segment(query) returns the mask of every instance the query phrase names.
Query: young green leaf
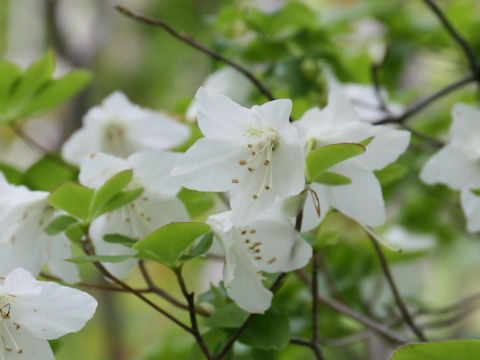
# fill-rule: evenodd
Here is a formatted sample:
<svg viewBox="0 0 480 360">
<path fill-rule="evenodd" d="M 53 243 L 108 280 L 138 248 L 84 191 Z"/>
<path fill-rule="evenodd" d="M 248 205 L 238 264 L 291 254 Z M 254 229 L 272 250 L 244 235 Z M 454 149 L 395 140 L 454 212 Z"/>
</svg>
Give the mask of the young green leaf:
<svg viewBox="0 0 480 360">
<path fill-rule="evenodd" d="M 105 204 L 102 208 L 96 215 L 99 216 L 103 214 L 114 210 L 131 202 L 135 200 L 142 195 L 144 188 L 136 188 L 134 189 L 128 190 L 118 193 Z"/>
<path fill-rule="evenodd" d="M 71 216 L 63 215 L 55 218 L 54 218 L 44 230 L 47 234 L 51 235 L 55 235 L 63 232 L 72 225 L 76 224 L 79 221 Z"/>
<path fill-rule="evenodd" d="M 189 253 L 182 256 L 180 260 L 188 260 L 202 255 L 207 251 L 208 251 L 212 244 L 213 240 L 213 232 L 208 232 L 198 243 L 195 247 L 189 251 Z"/>
<path fill-rule="evenodd" d="M 321 147 L 310 152 L 307 156 L 306 161 L 309 177 L 311 181 L 317 181 L 318 176 L 332 166 L 350 158 L 360 155 L 366 151 L 365 146 L 357 143 L 339 143 Z"/>
<path fill-rule="evenodd" d="M 254 316 L 248 325 L 246 329 L 242 334 L 239 339 L 244 344 L 260 349 L 269 350 L 280 350 L 287 346 L 291 338 L 289 318 L 284 314 L 271 309 L 264 314 Z"/>
<path fill-rule="evenodd" d="M 215 328 L 235 328 L 240 327 L 243 323 L 248 317 L 249 313 L 239 308 L 236 304 L 232 302 L 222 307 L 216 309 L 214 313 L 205 321 L 205 325 Z"/>
<path fill-rule="evenodd" d="M 135 244 L 133 248 L 136 250 L 149 250 L 159 259 L 157 260 L 168 266 L 173 267 L 176 265 L 177 261 L 183 252 L 199 237 L 210 231 L 210 226 L 204 223 L 190 222 L 173 222 L 160 228 Z"/>
<path fill-rule="evenodd" d="M 478 359 L 480 352 L 480 341 L 476 340 L 450 340 L 446 341 L 442 341 L 425 343 L 409 344 L 399 348 L 394 354 L 391 360 L 469 360 Z"/>
<path fill-rule="evenodd" d="M 480 196 L 480 189 L 471 189 L 470 191 L 475 195 Z"/>
<path fill-rule="evenodd" d="M 71 240 L 75 242 L 78 242 L 82 240 L 86 232 L 86 225 L 82 223 L 75 223 L 67 228 L 65 231 L 65 235 Z"/>
<path fill-rule="evenodd" d="M 6 113 L 9 106 L 9 98 L 14 86 L 20 78 L 22 74 L 22 71 L 20 67 L 12 63 L 5 61 L 0 61 L 0 79 L 2 79 L 0 82 L 0 123 L 5 121 L 6 119 L 4 114 Z"/>
<path fill-rule="evenodd" d="M 23 173 L 13 167 L 9 165 L 4 163 L 0 163 L 0 170 L 10 184 L 19 185 L 22 183 Z"/>
<path fill-rule="evenodd" d="M 82 220 L 87 220 L 89 217 L 90 208 L 94 195 L 94 190 L 73 182 L 65 182 L 61 185 L 50 194 L 48 201 L 51 205 L 68 213 Z"/>
<path fill-rule="evenodd" d="M 132 247 L 136 242 L 136 240 L 126 236 L 119 234 L 108 234 L 103 236 L 104 241 L 109 243 L 120 244 L 128 247 Z"/>
<path fill-rule="evenodd" d="M 110 178 L 101 188 L 97 190 L 93 199 L 91 210 L 91 214 L 94 215 L 98 212 L 101 211 L 102 207 L 123 190 L 130 182 L 133 176 L 133 170 L 127 170 L 119 173 Z"/>
<path fill-rule="evenodd" d="M 74 263 L 81 264 L 97 262 L 103 262 L 116 263 L 124 261 L 132 257 L 129 255 L 116 255 L 112 256 L 100 255 L 90 255 L 88 256 L 82 256 L 74 257 L 68 260 L 69 261 Z"/>
<path fill-rule="evenodd" d="M 396 163 L 392 163 L 380 170 L 374 172 L 376 176 L 379 180 L 382 186 L 390 184 L 398 180 L 407 174 L 408 170 L 406 166 Z"/>
<path fill-rule="evenodd" d="M 77 176 L 77 172 L 72 169 L 62 164 L 48 156 L 44 156 L 30 167 L 23 175 L 23 183 L 33 190 L 50 191 L 54 190 L 59 185 L 63 182 L 69 180 L 74 180 Z"/>
<path fill-rule="evenodd" d="M 353 181 L 349 178 L 343 175 L 337 173 L 324 171 L 326 172 L 321 173 L 316 177 L 315 182 L 327 185 L 335 186 L 352 184 L 350 183 Z"/>
</svg>

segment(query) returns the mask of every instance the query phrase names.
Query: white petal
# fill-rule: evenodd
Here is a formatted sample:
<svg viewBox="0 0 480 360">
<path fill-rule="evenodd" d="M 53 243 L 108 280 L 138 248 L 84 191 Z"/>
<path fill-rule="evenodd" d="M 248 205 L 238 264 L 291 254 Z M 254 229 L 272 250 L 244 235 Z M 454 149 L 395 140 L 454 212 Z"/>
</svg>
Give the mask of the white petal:
<svg viewBox="0 0 480 360">
<path fill-rule="evenodd" d="M 230 139 L 237 139 L 241 133 L 241 128 L 247 124 L 255 124 L 255 119 L 250 109 L 243 107 L 236 103 L 226 96 L 222 95 L 215 95 L 210 93 L 205 88 L 201 87 L 197 92 L 196 97 L 196 101 L 198 124 L 203 134 L 209 137 L 218 137 Z"/>
<path fill-rule="evenodd" d="M 452 110 L 453 121 L 450 130 L 453 139 L 459 139 L 460 141 L 471 138 L 472 136 L 477 137 L 480 132 L 480 110 L 466 104 L 460 103 L 454 106 Z"/>
<path fill-rule="evenodd" d="M 260 106 L 253 106 L 252 110 L 258 117 L 262 122 L 270 125 L 274 129 L 278 131 L 282 131 L 286 128 L 292 127 L 289 121 L 289 119 L 292 109 L 292 103 L 290 99 L 280 99 L 276 100 L 270 101 Z"/>
<path fill-rule="evenodd" d="M 6 334 L 3 326 L 0 326 L 0 334 L 3 339 L 2 344 L 2 355 L 1 359 L 8 360 L 54 360 L 54 354 L 48 342 L 44 339 L 40 339 L 35 336 L 27 329 L 23 327 L 18 328 L 10 321 L 6 321 L 4 326 L 7 326 L 9 332 L 14 338 L 15 344 L 13 343 L 8 334 Z M 13 350 L 11 351 L 3 351 L 4 346 Z M 22 351 L 20 355 L 17 352 L 16 347 Z"/>
<path fill-rule="evenodd" d="M 88 127 L 81 128 L 74 132 L 70 137 L 63 145 L 61 151 L 62 157 L 69 162 L 78 165 L 82 163 L 88 154 L 100 151 L 102 148 L 102 139 L 99 124 L 95 124 Z"/>
<path fill-rule="evenodd" d="M 242 252 L 232 248 L 232 254 L 235 254 L 235 266 L 233 272 L 233 277 L 231 281 L 225 284 L 228 296 L 233 299 L 238 306 L 244 310 L 251 313 L 264 313 L 270 306 L 273 294 L 262 285 L 262 277 L 250 263 L 249 259 L 243 256 Z"/>
<path fill-rule="evenodd" d="M 295 195 L 302 191 L 305 185 L 305 163 L 303 151 L 300 142 L 294 143 L 289 143 L 280 141 L 279 145 L 275 149 L 272 154 L 271 166 L 272 168 L 272 191 L 274 191 L 277 196 L 285 197 Z"/>
<path fill-rule="evenodd" d="M 170 173 L 172 169 L 181 156 L 181 154 L 159 150 L 152 150 L 132 154 L 127 160 L 128 162 L 134 170 L 134 175 L 146 190 L 155 191 L 165 196 L 174 196 L 180 191 L 181 187 L 171 178 Z"/>
<path fill-rule="evenodd" d="M 443 183 L 456 190 L 459 190 L 473 181 L 476 182 L 480 177 L 480 172 L 478 169 L 477 163 L 469 159 L 461 152 L 450 145 L 445 146 L 431 157 L 427 162 L 423 168 L 420 175 L 421 180 L 428 184 Z"/>
<path fill-rule="evenodd" d="M 48 340 L 57 338 L 63 335 L 80 330 L 93 315 L 97 306 L 97 301 L 91 296 L 85 292 L 75 289 L 60 285 L 54 282 L 37 282 L 41 287 L 41 293 L 36 296 L 17 296 L 11 306 L 11 313 L 12 319 L 27 329 L 35 336 L 39 338 Z"/>
<path fill-rule="evenodd" d="M 171 174 L 181 185 L 194 190 L 205 191 L 228 191 L 232 186 L 232 179 L 240 178 L 242 173 L 246 171 L 245 166 L 238 165 L 240 161 L 246 158 L 245 151 L 237 144 L 228 139 L 202 138 L 197 141 L 178 161 Z"/>
<path fill-rule="evenodd" d="M 328 104 L 323 115 L 325 116 L 326 120 L 331 123 L 336 123 L 337 126 L 353 121 L 359 121 L 360 119 L 359 115 L 355 110 L 350 101 L 344 92 L 340 83 L 335 79 L 333 75 L 328 76 L 329 93 L 328 100 Z"/>
<path fill-rule="evenodd" d="M 72 254 L 70 240 L 65 235 L 61 234 L 62 235 L 51 236 L 46 239 L 47 244 L 46 255 L 48 268 L 52 274 L 57 276 L 69 283 L 75 283 L 80 281 L 80 278 L 77 266 L 73 263 L 67 260 L 72 258 Z"/>
<path fill-rule="evenodd" d="M 355 220 L 365 225 L 374 226 L 378 226 L 382 224 L 386 221 L 386 215 L 384 202 L 381 187 L 373 172 L 356 167 L 349 161 L 331 167 L 331 172 L 336 172 L 348 177 L 352 180 L 352 184 L 337 186 L 329 186 L 327 191 L 330 204 L 341 212 Z"/>
<path fill-rule="evenodd" d="M 330 209 L 330 205 L 327 193 L 328 193 L 328 188 L 327 186 L 315 183 L 311 183 L 310 187 L 312 191 L 308 191 L 304 209 L 303 214 L 302 228 L 302 232 L 312 230 L 318 226 L 323 220 Z M 318 215 L 317 210 L 318 206 L 320 211 L 320 216 Z M 316 193 L 312 193 L 313 190 Z"/>
<path fill-rule="evenodd" d="M 468 231 L 472 233 L 480 231 L 480 197 L 472 193 L 470 188 L 464 188 L 461 192 L 461 203 L 467 222 L 467 227 Z"/>
<path fill-rule="evenodd" d="M 0 285 L 0 293 L 6 293 L 12 295 L 16 297 L 25 296 L 32 296 L 37 295 L 41 293 L 41 288 L 31 273 L 24 269 L 19 267 L 13 270 L 7 274 L 2 275 L 6 275 L 2 285 Z"/>
<path fill-rule="evenodd" d="M 99 188 L 109 179 L 116 174 L 125 170 L 131 169 L 133 167 L 126 160 L 110 155 L 102 153 L 94 153 L 87 157 L 82 164 L 79 179 L 80 183 L 88 187 Z"/>
</svg>

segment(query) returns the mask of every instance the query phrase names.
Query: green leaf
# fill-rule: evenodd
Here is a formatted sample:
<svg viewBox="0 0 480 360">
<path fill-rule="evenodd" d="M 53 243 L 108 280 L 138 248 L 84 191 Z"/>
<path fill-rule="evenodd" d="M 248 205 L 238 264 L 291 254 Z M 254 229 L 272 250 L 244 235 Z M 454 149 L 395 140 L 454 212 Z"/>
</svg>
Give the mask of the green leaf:
<svg viewBox="0 0 480 360">
<path fill-rule="evenodd" d="M 9 108 L 15 108 L 22 105 L 29 100 L 28 97 L 30 97 L 42 87 L 46 83 L 51 79 L 55 69 L 55 57 L 53 51 L 47 51 L 44 56 L 33 63 L 27 68 L 17 86 L 13 90 L 9 99 Z"/>
<path fill-rule="evenodd" d="M 133 175 L 133 170 L 127 170 L 119 173 L 110 178 L 100 189 L 96 191 L 93 201 L 91 209 L 91 214 L 94 215 L 98 212 L 101 212 L 103 206 L 109 202 L 113 198 L 118 194 L 131 182 Z"/>
<path fill-rule="evenodd" d="M 79 221 L 71 216 L 63 215 L 55 218 L 54 218 L 44 230 L 47 234 L 51 235 L 55 235 L 63 232 L 72 225 L 77 223 Z"/>
<path fill-rule="evenodd" d="M 3 121 L 4 120 L 2 114 L 6 113 L 9 105 L 8 99 L 12 91 L 14 86 L 22 75 L 22 71 L 20 67 L 12 63 L 5 61 L 0 61 L 0 116 L 0 120 Z"/>
<path fill-rule="evenodd" d="M 126 236 L 118 234 L 108 234 L 103 236 L 104 241 L 105 241 L 109 243 L 120 244 L 128 247 L 132 247 L 136 242 L 136 240 Z"/>
<path fill-rule="evenodd" d="M 447 340 L 449 341 L 444 341 L 424 343 L 406 345 L 398 349 L 390 360 L 469 360 L 478 359 L 480 352 L 480 341 L 476 340 Z"/>
<path fill-rule="evenodd" d="M 480 196 L 480 189 L 471 189 L 470 191 L 475 195 Z"/>
<path fill-rule="evenodd" d="M 360 144 L 366 147 L 367 146 L 372 142 L 375 137 L 376 136 L 373 136 L 369 137 L 359 142 L 359 144 Z"/>
<path fill-rule="evenodd" d="M 46 84 L 39 94 L 36 95 L 21 112 L 21 115 L 36 115 L 54 108 L 62 104 L 86 86 L 90 82 L 91 78 L 90 73 L 84 70 L 73 70 L 62 78 L 53 80 Z"/>
<path fill-rule="evenodd" d="M 307 156 L 306 160 L 309 177 L 311 181 L 317 181 L 317 177 L 323 172 L 332 166 L 343 161 L 361 154 L 365 152 L 366 148 L 362 145 L 357 143 L 339 143 L 321 147 L 310 152 Z"/>
<path fill-rule="evenodd" d="M 8 182 L 15 185 L 19 185 L 22 183 L 23 173 L 13 167 L 9 165 L 4 163 L 0 163 L 0 170 L 4 175 Z"/>
<path fill-rule="evenodd" d="M 267 350 L 280 350 L 289 344 L 290 338 L 291 337 L 289 319 L 285 314 L 270 309 L 263 315 L 255 315 L 250 322 L 245 330 L 240 337 L 239 340 L 243 343 L 252 347 Z M 250 294 L 245 294 L 245 296 L 250 296 Z"/>
<path fill-rule="evenodd" d="M 144 188 L 136 188 L 129 190 L 123 191 L 119 193 L 109 200 L 102 208 L 100 212 L 96 215 L 98 216 L 105 213 L 112 211 L 125 205 L 135 200 L 142 195 Z"/>
<path fill-rule="evenodd" d="M 48 156 L 45 156 L 32 165 L 23 175 L 23 183 L 31 189 L 34 190 L 51 191 L 57 187 L 61 183 L 68 180 L 74 180 L 77 176 L 77 172 Z"/>
<path fill-rule="evenodd" d="M 182 256 L 181 260 L 185 261 L 202 255 L 207 251 L 208 251 L 212 244 L 213 240 L 213 232 L 208 232 L 208 233 L 203 236 L 203 237 L 195 247 L 194 246 L 188 254 Z"/>
<path fill-rule="evenodd" d="M 234 303 L 230 303 L 222 307 L 217 308 L 215 312 L 208 318 L 206 319 L 205 324 L 206 325 L 213 328 L 235 328 L 240 327 L 243 323 L 248 317 L 249 313 L 241 309 Z"/>
<path fill-rule="evenodd" d="M 87 256 L 82 256 L 74 257 L 70 259 L 68 259 L 68 261 L 79 264 L 91 263 L 96 262 L 101 262 L 116 263 L 124 261 L 132 257 L 133 256 L 127 255 L 116 255 L 112 256 L 100 255 L 91 255 Z"/>
<path fill-rule="evenodd" d="M 215 193 L 196 191 L 184 188 L 183 188 L 178 195 L 180 199 L 185 205 L 192 219 L 197 218 L 202 215 L 213 206 Z"/>
<path fill-rule="evenodd" d="M 161 263 L 174 268 L 179 257 L 196 239 L 210 231 L 210 226 L 204 223 L 190 222 L 173 222 L 160 228 L 141 240 L 137 242 L 133 248 L 136 250 L 147 250 L 152 252 L 158 259 Z"/>
<path fill-rule="evenodd" d="M 321 173 L 316 177 L 315 182 L 327 185 L 335 186 L 352 184 L 350 183 L 353 181 L 349 178 L 343 175 L 337 173 L 324 171 L 326 172 Z"/>
<path fill-rule="evenodd" d="M 88 226 L 82 223 L 77 223 L 68 227 L 65 231 L 65 235 L 70 239 L 75 242 L 78 242 L 82 240 L 85 234 Z"/>
<path fill-rule="evenodd" d="M 406 175 L 409 169 L 405 166 L 397 163 L 392 163 L 380 170 L 374 172 L 376 176 L 379 180 L 382 186 L 390 184 L 398 180 Z"/>
<path fill-rule="evenodd" d="M 94 195 L 94 190 L 73 182 L 65 182 L 52 192 L 47 200 L 51 205 L 68 213 L 82 220 L 88 220 L 91 205 Z"/>
</svg>

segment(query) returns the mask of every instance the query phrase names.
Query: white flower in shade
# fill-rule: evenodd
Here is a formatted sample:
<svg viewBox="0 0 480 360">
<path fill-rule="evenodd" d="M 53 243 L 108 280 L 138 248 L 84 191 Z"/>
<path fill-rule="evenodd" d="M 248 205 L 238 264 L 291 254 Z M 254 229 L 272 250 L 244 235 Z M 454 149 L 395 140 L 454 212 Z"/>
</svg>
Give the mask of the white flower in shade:
<svg viewBox="0 0 480 360">
<path fill-rule="evenodd" d="M 79 331 L 93 315 L 97 306 L 96 300 L 88 294 L 79 290 L 60 285 L 54 282 L 36 281 L 29 272 L 21 268 L 17 268 L 4 277 L 0 277 L 0 336 L 2 340 L 0 344 L 0 359 L 5 360 L 23 359 L 28 360 L 54 360 L 54 355 L 47 340 L 56 339 L 66 334 Z"/>
<path fill-rule="evenodd" d="M 205 88 L 200 88 L 196 96 L 199 126 L 205 137 L 200 139 L 181 157 L 171 174 L 185 187 L 201 191 L 231 191 L 232 221 L 237 224 L 246 223 L 252 220 L 272 204 L 276 196 L 285 197 L 297 194 L 303 190 L 305 182 L 304 177 L 304 160 L 302 144 L 295 128 L 288 122 L 291 109 L 291 101 L 286 99 L 271 101 L 260 106 L 255 106 L 250 109 L 242 107 L 225 96 L 210 94 Z"/>
<path fill-rule="evenodd" d="M 425 183 L 430 184 L 441 183 L 446 185 L 455 190 L 461 190 L 461 200 L 463 209 L 467 219 L 467 227 L 470 232 L 480 231 L 480 197 L 470 190 L 480 188 L 480 169 L 478 166 L 480 159 L 480 110 L 474 108 L 465 104 L 458 104 L 454 106 L 452 113 L 453 121 L 450 129 L 451 141 L 429 159 L 422 170 L 420 177 Z"/>
<path fill-rule="evenodd" d="M 207 77 L 203 85 L 211 94 L 222 94 L 227 96 L 237 103 L 245 103 L 250 95 L 251 85 L 248 79 L 238 71 L 228 66 L 226 66 L 216 71 Z M 197 110 L 195 105 L 195 101 L 193 101 L 188 108 L 186 112 L 186 116 L 187 120 L 192 121 L 196 120 L 197 116 Z"/>
<path fill-rule="evenodd" d="M 103 101 L 102 105 L 90 109 L 83 119 L 83 127 L 75 132 L 65 143 L 62 148 L 62 156 L 67 160 L 75 164 L 80 164 L 89 153 L 102 152 L 125 158 L 135 152 L 150 149 L 169 149 L 182 144 L 189 138 L 190 131 L 187 126 L 164 114 L 140 107 L 131 103 L 122 92 L 114 92 Z"/>
<path fill-rule="evenodd" d="M 127 205 L 99 217 L 93 221 L 90 227 L 90 233 L 97 255 L 134 255 L 135 251 L 122 245 L 105 242 L 103 237 L 108 234 L 120 234 L 138 240 L 170 222 L 175 221 L 190 221 L 189 215 L 184 205 L 176 196 L 181 187 L 173 183 L 169 176 L 170 171 L 180 154 L 155 150 L 136 153 L 125 159 L 117 158 L 111 155 L 96 153 L 89 156 L 82 165 L 79 178 L 81 183 L 88 187 L 99 188 L 112 176 L 122 171 L 129 169 L 133 170 L 133 178 L 129 188 L 143 187 L 145 192 L 136 200 Z M 137 263 L 137 259 L 129 259 L 119 263 L 104 263 L 105 267 L 117 277 L 125 277 Z"/>
<path fill-rule="evenodd" d="M 360 120 L 374 123 L 383 119 L 391 115 L 396 116 L 400 115 L 404 110 L 403 106 L 395 102 L 388 100 L 388 95 L 384 88 L 381 89 L 381 95 L 386 103 L 389 113 L 383 109 L 382 109 L 380 101 L 373 85 L 369 85 L 352 83 L 347 83 L 342 85 L 345 94 L 349 99 L 352 105 L 359 116 Z"/>
<path fill-rule="evenodd" d="M 341 212 L 364 225 L 375 226 L 383 224 L 386 219 L 385 207 L 381 187 L 373 171 L 381 169 L 397 159 L 408 147 L 410 136 L 409 131 L 397 130 L 388 126 L 376 126 L 360 120 L 358 115 L 336 80 L 332 77 L 329 82 L 330 88 L 328 106 L 322 110 L 315 108 L 308 110 L 299 121 L 295 123 L 306 144 L 314 140 L 317 147 L 338 143 L 353 142 L 359 142 L 371 138 L 371 142 L 366 147 L 366 151 L 362 154 L 339 163 L 327 170 L 347 177 L 353 181 L 349 184 L 333 186 L 315 183 L 311 183 L 311 188 L 316 192 L 319 201 L 321 216 L 317 216 L 316 208 L 311 197 L 307 197 L 303 224 L 304 230 L 312 229 L 317 226 L 327 213 L 330 207 L 334 207 Z"/>
<path fill-rule="evenodd" d="M 263 286 L 261 271 L 273 273 L 290 271 L 304 267 L 308 262 L 312 254 L 312 250 L 309 244 L 303 240 L 290 222 L 272 218 L 264 217 L 243 226 L 234 226 L 229 219 L 229 212 L 209 216 L 207 222 L 212 228 L 215 238 L 220 244 L 223 249 L 225 260 L 223 272 L 224 276 L 224 283 L 229 297 L 233 299 L 238 306 L 246 311 L 253 313 L 262 313 L 270 307 L 273 294 Z"/>
<path fill-rule="evenodd" d="M 44 229 L 54 217 L 57 212 L 47 203 L 48 192 L 32 191 L 22 186 L 15 186 L 8 183 L 2 175 L 0 175 L 0 226 L 2 230 L 0 237 L 0 273 L 4 274 L 18 267 L 23 267 L 35 275 L 39 274 L 43 267 L 47 265 L 53 274 L 68 282 L 79 282 L 78 268 L 72 263 L 65 260 L 72 258 L 69 239 L 63 234 L 52 236 L 45 233 Z"/>
</svg>

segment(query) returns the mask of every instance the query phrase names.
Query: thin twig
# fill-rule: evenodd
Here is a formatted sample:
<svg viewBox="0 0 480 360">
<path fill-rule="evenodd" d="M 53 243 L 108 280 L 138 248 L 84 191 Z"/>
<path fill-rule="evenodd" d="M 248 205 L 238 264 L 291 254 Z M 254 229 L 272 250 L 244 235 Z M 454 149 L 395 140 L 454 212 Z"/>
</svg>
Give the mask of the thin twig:
<svg viewBox="0 0 480 360">
<path fill-rule="evenodd" d="M 427 6 L 433 11 L 440 21 L 445 28 L 460 46 L 468 59 L 471 70 L 473 74 L 477 81 L 480 81 L 480 69 L 479 65 L 478 60 L 472 48 L 469 44 L 463 37 L 455 28 L 445 15 L 443 12 L 433 0 L 424 0 Z"/>
<path fill-rule="evenodd" d="M 118 5 L 115 7 L 119 12 L 128 17 L 149 25 L 161 27 L 176 38 L 192 47 L 193 47 L 213 58 L 224 63 L 237 70 L 250 80 L 259 90 L 262 93 L 271 100 L 275 100 L 275 97 L 261 81 L 252 73 L 244 67 L 234 62 L 200 43 L 195 39 L 188 35 L 181 34 L 164 21 L 159 19 L 155 19 L 138 14 L 137 14 L 122 6 Z"/>
<path fill-rule="evenodd" d="M 461 87 L 472 82 L 476 81 L 476 76 L 471 74 L 445 87 L 433 94 L 425 98 L 418 101 L 406 109 L 401 115 L 394 117 L 389 116 L 379 121 L 375 122 L 375 124 L 397 123 L 401 123 L 403 122 L 423 109 L 436 100 Z"/>
<path fill-rule="evenodd" d="M 184 280 L 182 274 L 181 268 L 173 270 L 176 276 L 182 292 L 188 304 L 192 333 L 202 351 L 209 360 L 215 359 L 214 358 L 204 339 L 199 330 L 196 315 L 196 310 L 194 298 L 194 293 L 188 291 Z"/>
<path fill-rule="evenodd" d="M 367 233 L 373 245 L 378 257 L 380 261 L 381 267 L 386 278 L 393 295 L 396 303 L 405 321 L 413 332 L 414 332 L 421 341 L 427 341 L 425 336 L 419 327 L 417 327 L 409 311 L 402 298 L 391 273 L 388 263 L 379 243 L 368 231 Z"/>
<path fill-rule="evenodd" d="M 403 344 L 408 342 L 408 339 L 397 333 L 391 330 L 386 326 L 375 321 L 359 313 L 345 304 L 337 300 L 324 297 L 320 294 L 317 294 L 318 300 L 321 303 L 363 324 L 367 327 L 373 330 L 387 339 L 399 344 Z M 304 283 L 310 286 L 311 279 L 309 277 L 303 270 L 297 270 L 296 273 Z"/>
</svg>

